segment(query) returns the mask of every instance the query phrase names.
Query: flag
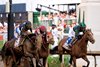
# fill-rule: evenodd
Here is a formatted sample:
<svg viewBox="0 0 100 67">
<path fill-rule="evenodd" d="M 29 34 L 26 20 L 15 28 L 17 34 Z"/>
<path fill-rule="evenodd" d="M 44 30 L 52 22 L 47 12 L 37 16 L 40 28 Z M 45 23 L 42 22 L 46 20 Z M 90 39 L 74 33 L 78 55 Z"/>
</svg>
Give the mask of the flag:
<svg viewBox="0 0 100 67">
<path fill-rule="evenodd" d="M 81 24 L 82 27 L 86 27 L 85 20 L 85 14 L 84 16 L 85 12 L 83 10 L 83 18 Z"/>
<path fill-rule="evenodd" d="M 81 23 L 81 19 L 80 12 L 80 8 L 79 11 L 78 22 L 79 26 Z"/>
</svg>

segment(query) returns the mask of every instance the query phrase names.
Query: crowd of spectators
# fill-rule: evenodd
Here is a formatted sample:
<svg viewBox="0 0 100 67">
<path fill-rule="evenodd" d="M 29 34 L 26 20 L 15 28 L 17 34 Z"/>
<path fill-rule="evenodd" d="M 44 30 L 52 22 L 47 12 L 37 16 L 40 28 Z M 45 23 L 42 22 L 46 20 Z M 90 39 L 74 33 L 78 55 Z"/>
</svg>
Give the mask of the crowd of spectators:
<svg viewBox="0 0 100 67">
<path fill-rule="evenodd" d="M 68 13 L 64 11 L 63 12 L 55 13 L 50 13 L 47 15 L 42 15 L 38 17 L 38 18 L 40 25 L 42 25 L 46 26 L 47 30 L 50 31 L 52 30 L 52 24 L 56 25 L 56 26 L 58 33 L 57 33 L 59 37 L 59 39 L 63 38 L 62 33 L 64 35 L 66 35 L 69 31 L 70 29 L 68 28 L 73 28 L 76 24 L 76 12 L 75 11 L 73 12 Z M 7 26 L 8 26 L 6 22 L 2 22 L 4 23 L 0 22 L 0 34 L 2 34 L 6 33 L 6 36 L 5 36 L 7 39 L 7 28 L 8 30 Z M 16 25 L 13 27 L 17 28 L 18 26 L 19 25 L 15 23 L 14 25 Z M 15 34 L 16 36 L 16 33 Z M 65 33 L 66 34 L 64 34 L 64 33 Z"/>
<path fill-rule="evenodd" d="M 74 37 L 75 35 L 75 31 L 74 33 L 73 28 L 77 23 L 77 18 L 76 20 L 77 16 L 76 18 L 76 12 L 72 12 L 69 14 L 66 12 L 61 12 L 59 13 L 51 13 L 45 16 L 45 15 L 40 16 L 38 17 L 40 25 L 42 25 L 46 26 L 47 30 L 51 32 L 52 32 L 52 33 L 54 37 L 55 42 L 54 45 L 53 44 L 51 48 L 53 49 L 56 45 L 57 46 L 59 41 L 65 36 L 73 37 L 72 36 Z"/>
</svg>

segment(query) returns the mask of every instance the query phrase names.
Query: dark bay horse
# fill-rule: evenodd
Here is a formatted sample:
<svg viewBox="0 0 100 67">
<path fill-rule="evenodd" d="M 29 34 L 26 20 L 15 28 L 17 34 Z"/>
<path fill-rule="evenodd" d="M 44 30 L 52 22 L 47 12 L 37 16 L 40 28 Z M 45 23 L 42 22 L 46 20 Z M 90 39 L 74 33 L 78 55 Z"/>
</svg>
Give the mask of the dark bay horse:
<svg viewBox="0 0 100 67">
<path fill-rule="evenodd" d="M 67 50 L 65 50 L 62 46 L 65 42 L 67 38 L 63 38 L 60 42 L 58 46 L 58 51 L 60 55 L 60 59 L 62 62 L 62 54 L 66 52 L 65 51 L 69 54 L 71 55 L 70 63 L 72 64 L 72 60 L 74 64 L 74 67 L 76 67 L 76 60 L 77 58 L 81 58 L 85 60 L 87 62 L 87 66 L 85 67 L 89 67 L 89 62 L 90 64 L 89 59 L 88 61 L 86 54 L 87 56 L 87 45 L 89 40 L 93 45 L 95 43 L 95 39 L 93 38 L 93 34 L 90 29 L 87 29 L 81 39 L 75 43 L 71 49 L 71 51 Z"/>
<path fill-rule="evenodd" d="M 14 44 L 16 40 L 17 39 L 13 39 L 11 40 L 6 42 L 3 47 L 2 50 L 2 57 L 4 62 L 6 66 L 8 66 L 7 61 L 8 63 L 11 58 L 11 62 L 15 62 L 16 64 L 17 60 L 19 61 L 23 59 L 24 58 L 22 57 L 31 58 L 29 60 L 33 58 L 34 56 L 37 60 L 38 56 L 36 55 L 38 55 L 37 50 L 37 48 L 40 48 L 37 46 L 40 46 L 42 42 L 42 36 L 40 35 L 36 36 L 35 34 L 29 34 L 31 35 L 27 35 L 24 40 L 22 45 L 18 46 L 19 47 L 14 48 Z M 30 62 L 26 59 L 23 60 L 27 60 L 27 62 Z M 9 65 L 14 65 L 12 63 Z M 17 66 L 19 66 L 18 64 Z M 29 65 L 28 67 L 30 67 Z"/>
<path fill-rule="evenodd" d="M 41 59 L 42 57 L 43 61 L 43 67 L 46 67 L 46 62 L 47 58 L 50 53 L 49 52 L 49 46 L 50 44 L 54 44 L 54 40 L 53 36 L 51 32 L 47 32 L 47 34 L 42 36 L 43 42 L 41 46 L 41 47 L 38 52 L 39 54 L 39 58 Z"/>
<path fill-rule="evenodd" d="M 9 41 L 5 42 L 5 43 L 1 51 L 2 60 L 4 63 L 5 67 L 10 67 L 8 66 L 12 67 L 12 64 L 14 67 L 13 62 L 16 66 L 16 62 L 20 59 L 21 59 L 22 55 L 23 57 L 23 52 L 17 48 L 14 48 L 14 44 L 16 40 L 15 38 L 13 39 L 12 39 Z"/>
<path fill-rule="evenodd" d="M 31 63 L 33 63 L 33 61 L 32 58 L 35 58 L 37 60 L 37 62 L 39 62 L 39 54 L 38 54 L 38 50 L 39 50 L 43 42 L 43 40 L 42 40 L 42 35 L 40 34 L 39 35 L 36 35 L 36 34 L 31 34 L 31 35 L 27 36 L 27 38 L 24 40 L 24 42 L 23 42 L 23 48 L 22 48 L 24 52 L 24 54 L 26 57 L 30 58 L 31 61 Z M 33 65 L 33 64 L 32 64 Z M 33 66 L 32 67 L 33 67 Z"/>
</svg>

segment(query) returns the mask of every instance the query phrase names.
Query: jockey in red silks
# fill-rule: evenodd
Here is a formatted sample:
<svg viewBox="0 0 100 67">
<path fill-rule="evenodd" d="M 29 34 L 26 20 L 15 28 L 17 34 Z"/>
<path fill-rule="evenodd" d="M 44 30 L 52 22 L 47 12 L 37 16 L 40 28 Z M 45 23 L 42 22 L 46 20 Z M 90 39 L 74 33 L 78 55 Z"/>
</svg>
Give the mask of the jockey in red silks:
<svg viewBox="0 0 100 67">
<path fill-rule="evenodd" d="M 36 35 L 41 34 L 46 34 L 47 30 L 45 26 L 41 26 L 35 30 L 35 33 Z"/>
</svg>

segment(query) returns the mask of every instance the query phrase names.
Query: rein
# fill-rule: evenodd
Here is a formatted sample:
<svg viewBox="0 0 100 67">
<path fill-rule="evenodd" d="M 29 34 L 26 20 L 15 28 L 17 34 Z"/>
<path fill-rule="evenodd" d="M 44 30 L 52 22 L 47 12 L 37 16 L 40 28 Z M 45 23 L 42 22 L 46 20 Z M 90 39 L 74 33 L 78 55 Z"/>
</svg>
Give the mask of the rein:
<svg viewBox="0 0 100 67">
<path fill-rule="evenodd" d="M 34 45 L 34 44 L 30 37 L 28 35 L 27 37 L 32 44 Z"/>
<path fill-rule="evenodd" d="M 46 36 L 47 35 L 43 36 L 42 35 L 43 43 L 43 47 L 46 51 L 47 50 L 49 49 L 44 46 L 47 44 L 50 44 L 48 43 L 47 43 Z"/>
<path fill-rule="evenodd" d="M 82 42 L 82 41 L 84 38 L 86 34 L 85 33 L 87 32 L 85 32 L 79 41 L 78 41 L 75 43 L 79 42 L 78 43 Z M 80 44 L 77 45 L 80 46 Z"/>
</svg>

